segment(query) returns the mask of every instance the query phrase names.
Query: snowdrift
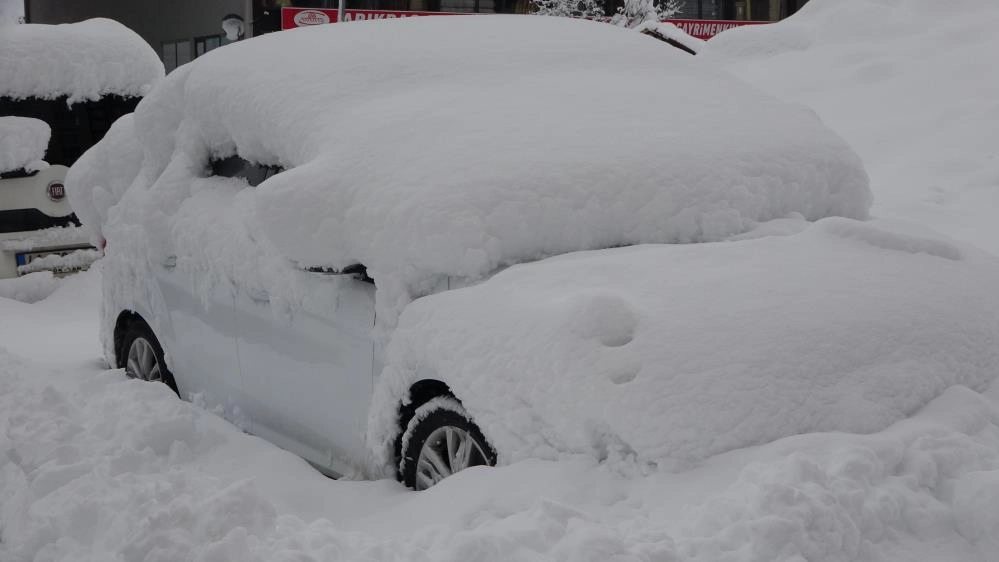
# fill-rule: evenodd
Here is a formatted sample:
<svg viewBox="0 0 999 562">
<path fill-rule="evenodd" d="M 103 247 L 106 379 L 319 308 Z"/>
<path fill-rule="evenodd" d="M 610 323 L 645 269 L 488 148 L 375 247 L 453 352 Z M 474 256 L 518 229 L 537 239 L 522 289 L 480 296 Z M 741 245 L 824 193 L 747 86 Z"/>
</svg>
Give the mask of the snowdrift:
<svg viewBox="0 0 999 562">
<path fill-rule="evenodd" d="M 860 154 L 870 175 L 877 202 L 872 212 L 878 216 L 914 219 L 962 240 L 999 252 L 999 233 L 995 228 L 994 210 L 999 208 L 999 104 L 999 33 L 999 4 L 973 1 L 811 0 L 801 11 L 781 23 L 732 29 L 711 40 L 697 57 L 703 63 L 724 68 L 763 90 L 812 108 Z"/>
<path fill-rule="evenodd" d="M 580 453 L 603 459 L 632 459 L 672 468 L 683 467 L 715 454 L 792 435 L 821 431 L 874 432 L 906 417 L 954 384 L 982 390 L 998 375 L 999 307 L 994 297 L 999 268 L 994 258 L 915 227 L 829 218 L 793 236 L 699 245 L 646 246 L 573 254 L 511 268 L 474 287 L 450 291 L 415 301 L 402 314 L 371 409 L 369 440 L 389 463 L 397 425 L 391 404 L 406 396 L 411 383 L 426 378 L 446 381 L 505 461 Z"/>
<path fill-rule="evenodd" d="M 98 18 L 77 23 L 57 25 L 31 24 L 0 26 L 0 97 L 20 98 L 33 97 L 52 99 L 67 95 L 69 103 L 99 99 L 104 95 L 143 96 L 164 74 L 164 68 L 155 51 L 138 35 L 114 20 Z"/>
<path fill-rule="evenodd" d="M 30 171 L 45 166 L 44 158 L 51 133 L 49 126 L 43 121 L 37 119 L 8 116 L 2 116 L 0 120 L 0 173 L 25 169 Z"/>
<path fill-rule="evenodd" d="M 32 306 L 0 298 L 0 319 L 16 315 L 22 322 L 0 324 L 0 456 L 0 560 L 78 562 L 82 560 L 337 560 L 467 562 L 604 562 L 609 560 L 746 562 L 831 562 L 992 561 L 999 547 L 999 383 L 984 394 L 954 386 L 911 417 L 875 434 L 821 433 L 797 436 L 707 459 L 702 467 L 677 474 L 660 471 L 644 476 L 583 459 L 559 462 L 529 461 L 492 469 L 470 469 L 426 492 L 413 493 L 392 482 L 330 480 L 299 459 L 249 435 L 201 407 L 178 400 L 165 386 L 128 380 L 118 370 L 102 372 L 93 362 L 94 303 L 99 299 L 99 272 L 93 270 L 64 279 L 54 295 Z M 43 285 L 45 278 L 35 274 L 15 280 Z"/>
<path fill-rule="evenodd" d="M 598 23 L 557 18 L 491 16 L 487 18 L 413 18 L 301 29 L 261 37 L 220 48 L 173 72 L 138 106 L 133 134 L 145 157 L 132 182 L 136 199 L 109 221 L 131 237 L 128 223 L 148 229 L 156 255 L 177 254 L 170 241 L 185 228 L 185 201 L 200 195 L 197 180 L 206 176 L 210 159 L 236 154 L 253 162 L 286 168 L 245 195 L 252 209 L 245 218 L 252 237 L 301 266 L 341 267 L 362 262 L 380 285 L 380 319 L 392 320 L 400 307 L 446 275 L 475 281 L 508 264 L 566 252 L 648 242 L 697 242 L 721 239 L 796 211 L 811 220 L 833 215 L 864 218 L 871 201 L 866 175 L 854 153 L 806 109 L 781 103 L 721 73 L 702 69 L 685 54 L 639 34 Z M 124 176 L 95 169 L 97 156 L 79 162 L 67 182 L 75 200 L 86 223 L 102 218 Z M 261 276 L 259 270 L 235 267 L 243 281 Z M 226 269 L 214 263 L 200 263 L 200 270 Z M 118 152 L 99 145 L 93 151 L 114 155 Z"/>
</svg>

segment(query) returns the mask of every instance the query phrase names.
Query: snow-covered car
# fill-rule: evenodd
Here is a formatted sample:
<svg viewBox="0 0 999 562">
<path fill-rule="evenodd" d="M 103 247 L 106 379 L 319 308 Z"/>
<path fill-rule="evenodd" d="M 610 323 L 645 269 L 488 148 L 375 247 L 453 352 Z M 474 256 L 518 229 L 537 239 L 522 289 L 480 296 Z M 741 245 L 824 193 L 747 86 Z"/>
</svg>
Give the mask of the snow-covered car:
<svg viewBox="0 0 999 562">
<path fill-rule="evenodd" d="M 74 225 L 75 219 L 65 195 L 64 180 L 67 167 L 57 165 L 49 166 L 43 159 L 50 135 L 49 125 L 36 119 L 0 116 L 0 279 L 17 276 L 19 266 L 25 266 L 37 256 L 41 257 L 49 252 L 87 247 L 86 236 L 78 235 L 74 246 L 63 246 L 64 240 L 57 242 L 55 248 L 30 246 L 21 248 L 22 239 L 43 230 Z"/>
<path fill-rule="evenodd" d="M 617 278 L 662 286 L 664 298 L 703 303 L 751 273 L 758 282 L 785 275 L 749 258 L 765 249 L 773 259 L 785 242 L 738 242 L 649 249 L 648 279 L 640 265 L 621 266 L 574 252 L 655 243 L 717 242 L 781 221 L 799 224 L 834 216 L 865 220 L 872 197 L 861 161 L 812 112 L 760 93 L 728 75 L 698 66 L 692 57 L 640 34 L 595 22 L 545 17 L 492 16 L 479 18 L 419 18 L 306 28 L 259 37 L 218 49 L 173 72 L 72 167 L 66 180 L 74 208 L 95 239 L 107 240 L 101 334 L 107 361 L 133 377 L 158 381 L 333 474 L 395 474 L 408 485 L 421 489 L 462 468 L 554 451 L 571 452 L 609 425 L 594 422 L 611 408 L 576 409 L 576 397 L 645 388 L 631 379 L 663 376 L 656 364 L 608 371 L 599 381 L 574 380 L 575 364 L 547 360 L 548 353 L 564 353 L 564 337 L 586 339 L 622 356 L 640 340 L 644 323 L 670 323 L 671 317 L 645 317 L 639 301 L 628 306 L 610 291 L 576 299 L 574 285 L 555 275 L 543 299 L 520 300 L 520 289 L 503 281 L 529 271 L 549 272 L 549 262 L 512 266 L 564 254 L 592 281 Z M 700 252 L 744 255 L 730 271 L 705 270 L 713 283 L 698 284 Z M 593 446 L 655 459 L 664 451 L 619 443 L 608 434 Z M 520 352 L 507 332 L 527 306 L 520 332 L 537 338 Z M 477 371 L 465 353 L 478 353 L 494 369 L 506 359 L 519 372 Z M 463 314 L 438 294 L 488 295 L 488 302 L 463 301 Z M 442 343 L 463 340 L 445 328 L 452 314 L 469 344 L 450 353 Z M 620 423 L 660 409 L 652 394 Z M 806 268 L 826 263 L 820 244 L 800 262 Z M 684 267 L 694 270 L 679 287 L 669 279 Z M 627 247 L 606 255 L 646 259 Z M 872 274 L 894 279 L 893 261 Z M 760 311 L 760 322 L 780 323 L 781 316 Z M 841 299 L 862 301 L 860 287 Z M 468 321 L 479 305 L 490 314 Z M 695 349 L 716 356 L 710 345 Z"/>
<path fill-rule="evenodd" d="M 100 255 L 88 242 L 87 232 L 80 230 L 65 193 L 64 179 L 69 165 L 104 135 L 112 123 L 120 116 L 131 112 L 147 89 L 163 76 L 163 67 L 155 53 L 140 37 L 115 21 L 98 19 L 68 25 L 0 24 L 0 279 L 43 269 L 61 273 L 84 268 Z"/>
</svg>

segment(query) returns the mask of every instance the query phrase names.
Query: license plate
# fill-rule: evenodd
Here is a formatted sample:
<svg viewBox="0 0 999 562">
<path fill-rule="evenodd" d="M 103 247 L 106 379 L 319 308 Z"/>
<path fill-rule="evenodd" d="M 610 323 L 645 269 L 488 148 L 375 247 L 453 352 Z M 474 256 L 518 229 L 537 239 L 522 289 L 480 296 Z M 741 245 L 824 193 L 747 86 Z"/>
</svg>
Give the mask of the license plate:
<svg viewBox="0 0 999 562">
<path fill-rule="evenodd" d="M 18 268 L 29 264 L 36 260 L 52 255 L 61 256 L 66 256 L 78 250 L 87 248 L 87 246 L 45 251 L 17 253 L 15 256 Z M 84 268 L 78 267 L 57 267 L 50 270 L 56 273 L 67 273 Z"/>
</svg>

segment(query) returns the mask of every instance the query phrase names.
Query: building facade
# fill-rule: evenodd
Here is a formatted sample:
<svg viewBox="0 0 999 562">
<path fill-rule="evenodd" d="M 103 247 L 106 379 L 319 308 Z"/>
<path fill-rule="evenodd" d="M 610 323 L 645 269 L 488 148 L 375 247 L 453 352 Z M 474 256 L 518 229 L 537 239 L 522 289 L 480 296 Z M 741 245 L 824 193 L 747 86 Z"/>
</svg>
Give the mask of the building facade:
<svg viewBox="0 0 999 562">
<path fill-rule="evenodd" d="M 174 68 L 227 42 L 221 28 L 222 17 L 235 13 L 248 22 L 253 10 L 254 0 L 31 0 L 25 0 L 25 18 L 28 23 L 40 23 L 49 24 L 70 23 L 96 17 L 103 17 L 117 20 L 134 31 L 149 43 L 160 55 L 168 72 Z"/>
<path fill-rule="evenodd" d="M 233 14 L 244 20 L 245 37 L 281 30 L 281 7 L 335 8 L 338 0 L 24 0 L 26 22 L 53 24 L 74 22 L 96 17 L 115 19 L 138 33 L 160 54 L 167 72 L 228 42 L 221 25 L 223 17 Z M 776 21 L 793 14 L 809 0 L 685 0 L 681 11 L 676 15 L 677 19 Z M 363 9 L 430 11 L 485 13 L 526 13 L 530 11 L 530 0 L 346 0 L 348 8 Z M 623 0 L 606 0 L 605 13 L 612 14 L 623 4 Z"/>
</svg>

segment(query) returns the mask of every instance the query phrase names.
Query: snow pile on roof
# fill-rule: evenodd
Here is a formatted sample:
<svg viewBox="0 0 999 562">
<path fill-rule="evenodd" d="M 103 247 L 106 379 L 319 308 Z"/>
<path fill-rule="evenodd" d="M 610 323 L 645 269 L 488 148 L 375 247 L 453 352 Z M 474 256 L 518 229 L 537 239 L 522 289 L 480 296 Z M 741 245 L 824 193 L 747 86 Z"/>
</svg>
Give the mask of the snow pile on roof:
<svg viewBox="0 0 999 562">
<path fill-rule="evenodd" d="M 801 11 L 781 23 L 732 29 L 712 39 L 698 56 L 701 63 L 717 63 L 760 88 L 812 108 L 860 154 L 871 177 L 876 200 L 874 215 L 913 218 L 953 236 L 999 252 L 999 231 L 994 211 L 999 208 L 999 104 L 999 32 L 999 3 L 972 0 L 888 2 L 884 0 L 811 0 Z"/>
<path fill-rule="evenodd" d="M 721 239 L 796 211 L 811 220 L 831 215 L 866 217 L 871 200 L 865 172 L 853 152 L 806 109 L 781 103 L 722 73 L 701 69 L 688 55 L 633 32 L 600 23 L 559 18 L 493 16 L 478 18 L 411 18 L 294 30 L 260 37 L 216 50 L 171 74 L 137 109 L 134 131 L 146 155 L 137 185 L 152 216 L 123 211 L 118 220 L 141 223 L 166 253 L 182 217 L 176 213 L 193 192 L 193 178 L 205 176 L 210 157 L 237 154 L 251 161 L 288 167 L 253 190 L 255 239 L 268 239 L 282 255 L 304 266 L 367 265 L 382 292 L 391 287 L 397 304 L 423 292 L 440 275 L 477 279 L 505 265 L 571 251 L 645 242 L 695 242 Z M 69 181 L 76 201 L 88 198 L 93 185 L 107 185 L 93 169 L 88 181 Z"/>
<path fill-rule="evenodd" d="M 510 268 L 479 285 L 422 298 L 409 305 L 401 316 L 372 407 L 369 441 L 388 461 L 396 423 L 392 405 L 417 379 L 430 378 L 445 381 L 494 444 L 504 462 L 582 452 L 603 459 L 632 457 L 640 461 L 681 467 L 718 453 L 798 434 L 819 431 L 873 432 L 907 416 L 956 383 L 980 390 L 999 375 L 999 303 L 995 300 L 999 261 L 916 228 L 829 218 L 796 235 L 711 244 L 644 246 L 568 255 Z"/>
<path fill-rule="evenodd" d="M 56 25 L 28 24 L 0 27 L 0 97 L 22 98 L 31 97 L 51 99 L 67 95 L 69 103 L 98 99 L 105 95 L 142 96 L 164 75 L 164 68 L 156 53 L 142 38 L 118 22 L 109 19 L 97 18 L 77 23 Z"/>
<path fill-rule="evenodd" d="M 43 160 L 47 149 L 51 132 L 48 124 L 38 119 L 8 116 L 1 116 L 0 121 L 0 173 L 9 172 L 22 169 L 30 171 L 37 170 L 46 165 Z"/>
</svg>

